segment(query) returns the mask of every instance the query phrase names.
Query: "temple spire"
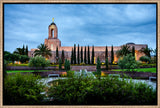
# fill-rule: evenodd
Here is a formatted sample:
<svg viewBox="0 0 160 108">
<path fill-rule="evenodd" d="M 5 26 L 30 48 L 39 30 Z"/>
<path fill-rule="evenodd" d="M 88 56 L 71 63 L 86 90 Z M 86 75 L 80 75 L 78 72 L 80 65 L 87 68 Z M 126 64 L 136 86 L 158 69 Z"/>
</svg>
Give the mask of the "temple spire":
<svg viewBox="0 0 160 108">
<path fill-rule="evenodd" d="M 52 18 L 52 22 L 54 22 L 54 18 Z"/>
</svg>

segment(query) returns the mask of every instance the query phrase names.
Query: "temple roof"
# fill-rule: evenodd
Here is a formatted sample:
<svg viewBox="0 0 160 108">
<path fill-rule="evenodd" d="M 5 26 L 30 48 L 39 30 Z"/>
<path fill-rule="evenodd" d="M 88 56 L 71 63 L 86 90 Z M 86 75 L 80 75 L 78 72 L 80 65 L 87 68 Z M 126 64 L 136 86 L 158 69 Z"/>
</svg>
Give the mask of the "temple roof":
<svg viewBox="0 0 160 108">
<path fill-rule="evenodd" d="M 132 42 L 130 42 L 125 44 L 128 44 L 126 45 L 131 44 L 136 44 Z"/>
<path fill-rule="evenodd" d="M 56 25 L 53 21 L 50 25 Z"/>
</svg>

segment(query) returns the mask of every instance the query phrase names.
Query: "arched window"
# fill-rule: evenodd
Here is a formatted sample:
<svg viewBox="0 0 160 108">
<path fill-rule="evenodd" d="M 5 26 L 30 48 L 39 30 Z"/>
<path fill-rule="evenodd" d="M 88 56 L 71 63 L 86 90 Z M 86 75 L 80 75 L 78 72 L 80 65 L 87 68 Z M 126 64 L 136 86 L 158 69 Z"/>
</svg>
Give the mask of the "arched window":
<svg viewBox="0 0 160 108">
<path fill-rule="evenodd" d="M 54 30 L 52 28 L 51 33 L 52 31 L 51 36 L 52 37 L 54 37 Z"/>
</svg>

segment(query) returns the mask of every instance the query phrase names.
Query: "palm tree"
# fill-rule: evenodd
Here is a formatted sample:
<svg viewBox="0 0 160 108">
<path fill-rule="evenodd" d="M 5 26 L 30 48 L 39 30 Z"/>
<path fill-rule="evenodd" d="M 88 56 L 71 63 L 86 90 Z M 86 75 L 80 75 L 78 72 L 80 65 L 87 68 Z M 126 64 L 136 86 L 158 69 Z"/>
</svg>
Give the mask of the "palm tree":
<svg viewBox="0 0 160 108">
<path fill-rule="evenodd" d="M 23 48 L 16 48 L 16 50 L 12 53 L 17 54 L 23 55 Z"/>
<path fill-rule="evenodd" d="M 152 49 L 147 47 L 145 49 L 144 47 L 139 50 L 139 51 L 144 53 L 146 56 L 151 57 L 150 53 L 153 51 Z"/>
<path fill-rule="evenodd" d="M 117 57 L 123 56 L 127 56 L 126 55 L 131 53 L 131 51 L 130 46 L 125 45 L 121 46 L 121 49 L 116 52 Z"/>
<path fill-rule="evenodd" d="M 49 55 L 51 57 L 52 56 L 51 51 L 48 47 L 49 46 L 43 45 L 45 44 L 41 44 L 37 47 L 38 49 L 34 51 L 35 56 L 38 55 L 40 55 L 44 57 L 49 58 Z"/>
</svg>

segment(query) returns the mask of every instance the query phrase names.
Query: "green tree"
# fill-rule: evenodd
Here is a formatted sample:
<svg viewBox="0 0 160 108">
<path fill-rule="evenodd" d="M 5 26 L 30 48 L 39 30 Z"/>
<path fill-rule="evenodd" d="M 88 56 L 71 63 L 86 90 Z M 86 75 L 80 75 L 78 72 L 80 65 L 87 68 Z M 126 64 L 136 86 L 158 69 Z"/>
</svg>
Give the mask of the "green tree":
<svg viewBox="0 0 160 108">
<path fill-rule="evenodd" d="M 25 53 L 28 57 L 28 45 L 27 44 L 25 51 Z"/>
<path fill-rule="evenodd" d="M 116 52 L 117 57 L 119 57 L 122 56 L 120 57 L 125 56 L 131 53 L 130 46 L 126 45 L 121 46 L 121 49 Z"/>
<path fill-rule="evenodd" d="M 81 47 L 81 63 L 83 63 L 83 47 Z"/>
<path fill-rule="evenodd" d="M 14 54 L 18 54 L 23 55 L 23 48 L 16 48 L 16 50 L 12 53 Z"/>
<path fill-rule="evenodd" d="M 56 47 L 56 63 L 58 63 L 59 55 L 58 47 Z"/>
<path fill-rule="evenodd" d="M 32 58 L 30 58 L 29 65 L 31 67 L 36 67 L 38 69 L 40 67 L 44 68 L 45 67 L 49 66 L 50 65 L 50 61 L 49 60 L 45 60 L 45 58 L 40 55 L 41 56 L 38 55 Z"/>
<path fill-rule="evenodd" d="M 14 65 L 14 61 L 19 61 L 20 55 L 18 54 L 11 54 L 11 60 Z"/>
<path fill-rule="evenodd" d="M 74 62 L 73 58 L 74 60 L 74 54 L 73 49 L 72 47 L 71 58 L 71 64 L 75 63 Z"/>
<path fill-rule="evenodd" d="M 151 48 L 148 48 L 148 45 L 145 49 L 144 47 L 139 50 L 139 51 L 144 53 L 146 56 L 151 57 L 150 53 L 153 51 Z"/>
<path fill-rule="evenodd" d="M 86 64 L 87 63 L 86 56 L 86 45 L 85 47 L 84 58 L 84 63 Z"/>
<path fill-rule="evenodd" d="M 62 62 L 60 57 L 59 62 L 59 70 L 63 69 L 62 68 Z"/>
<path fill-rule="evenodd" d="M 79 55 L 79 43 L 78 46 L 78 53 L 77 58 L 78 64 L 80 64 Z"/>
<path fill-rule="evenodd" d="M 150 63 L 151 59 L 150 57 L 146 56 L 141 56 L 139 60 L 143 62 L 145 62 L 148 63 L 146 62 Z"/>
<path fill-rule="evenodd" d="M 22 55 L 25 55 L 25 49 L 24 44 L 22 50 Z"/>
<path fill-rule="evenodd" d="M 114 55 L 113 46 L 112 44 L 111 51 L 111 64 L 113 64 L 114 59 Z"/>
<path fill-rule="evenodd" d="M 153 56 L 152 63 L 156 63 L 157 61 L 157 48 L 153 50 L 154 58 Z"/>
<path fill-rule="evenodd" d="M 5 61 L 4 59 L 3 66 L 4 64 L 3 73 L 3 77 L 4 79 L 7 75 L 6 69 L 7 63 L 6 59 Z"/>
<path fill-rule="evenodd" d="M 152 50 L 154 54 L 154 57 L 158 56 L 157 55 L 157 48 L 153 50 Z"/>
<path fill-rule="evenodd" d="M 26 63 L 24 62 L 29 61 L 29 57 L 26 55 L 21 55 L 20 54 L 19 59 L 21 63 Z"/>
<path fill-rule="evenodd" d="M 105 59 L 108 58 L 108 47 L 106 45 L 105 55 Z"/>
<path fill-rule="evenodd" d="M 92 46 L 92 60 L 91 61 L 93 65 L 94 63 L 94 46 Z"/>
<path fill-rule="evenodd" d="M 132 46 L 132 54 L 134 58 L 135 56 L 135 48 L 136 47 Z"/>
<path fill-rule="evenodd" d="M 96 66 L 98 78 L 99 80 L 101 76 L 101 64 L 99 58 L 99 57 L 98 55 L 97 62 L 97 66 Z"/>
<path fill-rule="evenodd" d="M 89 45 L 88 48 L 88 64 L 90 64 L 90 54 Z"/>
<path fill-rule="evenodd" d="M 48 48 L 49 47 L 43 44 L 39 44 L 41 45 L 38 45 L 37 49 L 38 47 L 38 49 L 34 51 L 35 56 L 40 55 L 44 57 L 49 58 L 49 55 L 51 58 L 52 55 L 51 50 Z"/>
<path fill-rule="evenodd" d="M 5 59 L 7 63 L 11 61 L 12 61 L 12 54 L 10 52 L 6 51 L 4 51 L 4 61 Z"/>
<path fill-rule="evenodd" d="M 17 49 L 13 52 L 14 54 L 27 55 L 28 57 L 28 46 L 25 47 L 27 48 L 25 48 L 24 44 L 22 48 L 15 48 Z"/>
<path fill-rule="evenodd" d="M 69 60 L 65 59 L 65 63 L 64 66 L 66 71 L 69 71 L 70 69 L 70 64 Z"/>
<path fill-rule="evenodd" d="M 108 58 L 107 57 L 105 61 L 106 69 L 107 70 L 109 70 L 108 62 Z"/>
<path fill-rule="evenodd" d="M 74 57 L 73 55 L 74 59 L 74 64 L 76 64 L 76 44 L 74 44 Z"/>
<path fill-rule="evenodd" d="M 134 59 L 136 58 L 131 55 L 133 54 L 128 54 L 127 56 L 123 56 L 123 59 L 119 59 L 118 62 L 118 64 L 122 70 L 125 69 L 127 69 L 127 71 L 134 71 L 137 67 L 138 69 L 138 62 Z"/>
<path fill-rule="evenodd" d="M 65 58 L 64 51 L 65 50 L 62 50 L 62 56 L 61 57 L 63 65 L 64 63 Z"/>
</svg>

